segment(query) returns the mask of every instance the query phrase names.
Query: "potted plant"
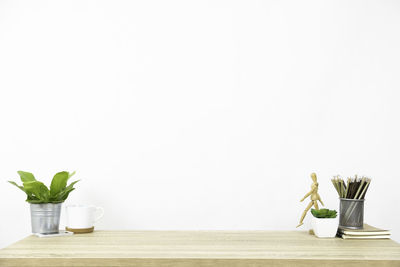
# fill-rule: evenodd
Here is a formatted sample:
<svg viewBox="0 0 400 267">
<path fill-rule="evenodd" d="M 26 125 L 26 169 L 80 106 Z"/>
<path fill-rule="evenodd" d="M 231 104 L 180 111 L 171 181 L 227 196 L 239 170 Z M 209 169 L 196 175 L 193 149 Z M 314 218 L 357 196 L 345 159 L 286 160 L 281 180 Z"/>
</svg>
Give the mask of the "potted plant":
<svg viewBox="0 0 400 267">
<path fill-rule="evenodd" d="M 337 212 L 336 210 L 322 209 L 317 210 L 312 208 L 311 212 L 313 216 L 312 221 L 312 225 L 314 232 L 315 235 L 319 237 L 335 237 L 337 232 L 338 226 L 338 221 Z"/>
<path fill-rule="evenodd" d="M 59 223 L 62 203 L 67 199 L 69 195 L 75 188 L 73 187 L 79 180 L 72 182 L 67 187 L 67 181 L 76 173 L 74 172 L 70 173 L 65 171 L 56 173 L 53 178 L 49 189 L 44 183 L 37 181 L 32 173 L 21 171 L 17 171 L 23 184 L 22 186 L 10 180 L 9 183 L 13 184 L 26 193 L 27 197 L 26 201 L 30 203 L 31 219 L 32 233 L 55 233 L 59 231 Z"/>
</svg>

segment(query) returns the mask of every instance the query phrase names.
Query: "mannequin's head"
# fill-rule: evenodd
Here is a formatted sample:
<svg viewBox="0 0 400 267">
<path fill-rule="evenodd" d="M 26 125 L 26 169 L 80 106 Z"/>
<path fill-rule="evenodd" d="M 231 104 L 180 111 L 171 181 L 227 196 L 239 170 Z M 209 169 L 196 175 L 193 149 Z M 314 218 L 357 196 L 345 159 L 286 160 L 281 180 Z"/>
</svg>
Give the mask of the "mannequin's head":
<svg viewBox="0 0 400 267">
<path fill-rule="evenodd" d="M 315 184 L 317 181 L 317 177 L 315 173 L 312 173 L 311 176 L 311 178 Z"/>
</svg>

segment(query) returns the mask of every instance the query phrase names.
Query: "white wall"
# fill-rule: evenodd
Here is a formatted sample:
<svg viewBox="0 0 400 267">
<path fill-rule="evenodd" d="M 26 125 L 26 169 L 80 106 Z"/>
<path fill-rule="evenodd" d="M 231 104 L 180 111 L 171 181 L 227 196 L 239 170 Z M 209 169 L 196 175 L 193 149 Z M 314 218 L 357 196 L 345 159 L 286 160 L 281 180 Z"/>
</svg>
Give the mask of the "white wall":
<svg viewBox="0 0 400 267">
<path fill-rule="evenodd" d="M 311 185 L 310 172 L 318 172 L 320 193 L 328 208 L 338 208 L 337 194 L 330 182 L 332 175 L 367 175 L 374 179 L 367 195 L 365 214 L 367 223 L 392 229 L 395 240 L 400 241 L 400 218 L 396 204 L 400 201 L 398 164 L 400 147 L 399 106 L 400 94 L 400 1 L 258 1 L 252 0 L 230 1 L 110 1 L 8 1 L 0 0 L 0 248 L 28 234 L 30 230 L 29 210 L 23 193 L 5 182 L 10 179 L 18 180 L 16 170 L 29 170 L 48 183 L 55 172 L 62 170 L 76 170 L 81 181 L 67 203 L 92 203 L 105 207 L 106 216 L 97 227 L 102 229 L 294 229 L 306 204 L 298 202 Z"/>
</svg>

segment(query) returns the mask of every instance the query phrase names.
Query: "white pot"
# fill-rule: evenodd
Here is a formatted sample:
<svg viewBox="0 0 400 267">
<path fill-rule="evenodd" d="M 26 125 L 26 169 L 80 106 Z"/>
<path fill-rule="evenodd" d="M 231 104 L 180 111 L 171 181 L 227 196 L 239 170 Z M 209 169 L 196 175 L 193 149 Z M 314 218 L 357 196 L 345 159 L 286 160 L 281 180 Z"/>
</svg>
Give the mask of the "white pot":
<svg viewBox="0 0 400 267">
<path fill-rule="evenodd" d="M 312 226 L 314 233 L 317 237 L 323 238 L 330 237 L 335 237 L 337 232 L 339 219 L 338 216 L 335 218 L 320 218 L 312 217 Z"/>
</svg>

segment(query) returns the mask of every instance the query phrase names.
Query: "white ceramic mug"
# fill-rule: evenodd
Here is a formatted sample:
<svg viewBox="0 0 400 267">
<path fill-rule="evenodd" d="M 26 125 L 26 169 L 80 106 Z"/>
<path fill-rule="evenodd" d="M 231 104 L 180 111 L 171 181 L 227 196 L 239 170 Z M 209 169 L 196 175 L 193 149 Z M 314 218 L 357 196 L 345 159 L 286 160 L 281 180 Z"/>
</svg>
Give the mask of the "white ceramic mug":
<svg viewBox="0 0 400 267">
<path fill-rule="evenodd" d="M 104 213 L 104 208 L 87 205 L 70 205 L 66 207 L 67 227 L 73 229 L 83 229 L 92 228 L 97 221 L 103 217 Z M 97 218 L 96 216 L 97 213 Z"/>
</svg>

